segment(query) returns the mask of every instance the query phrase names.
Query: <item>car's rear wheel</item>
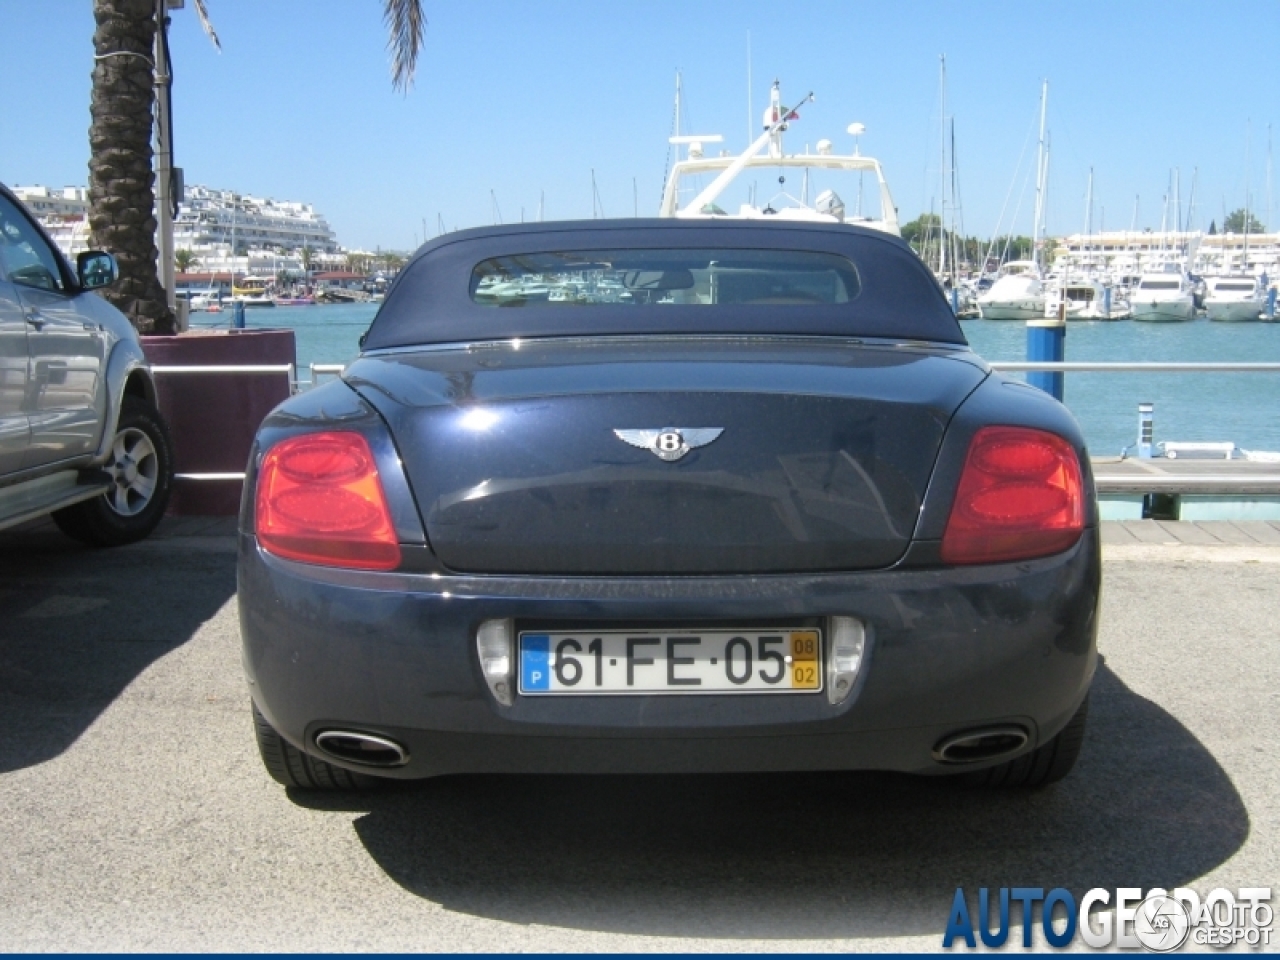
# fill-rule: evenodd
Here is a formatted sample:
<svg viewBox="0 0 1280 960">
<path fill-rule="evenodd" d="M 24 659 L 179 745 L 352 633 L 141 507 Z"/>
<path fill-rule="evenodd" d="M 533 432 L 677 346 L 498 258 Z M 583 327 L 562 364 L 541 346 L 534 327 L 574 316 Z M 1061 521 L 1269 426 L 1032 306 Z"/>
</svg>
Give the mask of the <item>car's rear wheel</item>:
<svg viewBox="0 0 1280 960">
<path fill-rule="evenodd" d="M 386 784 L 385 779 L 352 772 L 309 755 L 299 750 L 282 737 L 268 722 L 254 703 L 252 709 L 256 740 L 262 762 L 273 779 L 285 786 L 304 790 L 337 791 L 370 790 Z"/>
<path fill-rule="evenodd" d="M 104 495 L 52 513 L 53 520 L 65 534 L 81 542 L 98 547 L 120 546 L 143 539 L 153 531 L 163 516 L 170 496 L 173 474 L 172 446 L 166 426 L 155 407 L 141 398 L 126 396 L 124 400 L 108 460 L 101 469 L 111 477 L 112 487 Z"/>
<path fill-rule="evenodd" d="M 1032 751 L 993 767 L 963 775 L 964 783 L 978 786 L 1031 789 L 1046 786 L 1062 779 L 1072 770 L 1079 756 L 1087 723 L 1088 701 L 1087 696 L 1067 725 L 1053 738 Z"/>
</svg>

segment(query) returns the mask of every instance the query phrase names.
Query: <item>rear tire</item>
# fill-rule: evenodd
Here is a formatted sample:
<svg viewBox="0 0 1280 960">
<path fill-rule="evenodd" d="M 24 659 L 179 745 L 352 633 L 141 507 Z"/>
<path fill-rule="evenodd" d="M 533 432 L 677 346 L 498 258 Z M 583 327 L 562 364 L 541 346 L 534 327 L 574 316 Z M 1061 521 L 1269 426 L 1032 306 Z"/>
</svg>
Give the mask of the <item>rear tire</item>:
<svg viewBox="0 0 1280 960">
<path fill-rule="evenodd" d="M 62 532 L 71 538 L 94 547 L 115 547 L 135 542 L 149 536 L 163 516 L 169 500 L 173 477 L 172 445 L 167 429 L 157 409 L 141 398 L 126 396 L 123 402 L 109 459 L 102 469 L 113 477 L 113 488 L 103 495 L 54 512 L 51 517 Z"/>
<path fill-rule="evenodd" d="M 385 784 L 385 779 L 352 772 L 313 757 L 299 750 L 283 738 L 266 720 L 255 703 L 252 708 L 256 740 L 262 761 L 271 777 L 284 786 L 303 790 L 322 791 L 354 791 L 375 789 Z"/>
<path fill-rule="evenodd" d="M 1033 789 L 1046 786 L 1062 779 L 1070 773 L 1080 754 L 1087 722 L 1088 700 L 1087 695 L 1075 714 L 1064 728 L 1052 739 L 1030 752 L 990 768 L 962 775 L 963 782 L 970 785 L 987 787 Z"/>
</svg>

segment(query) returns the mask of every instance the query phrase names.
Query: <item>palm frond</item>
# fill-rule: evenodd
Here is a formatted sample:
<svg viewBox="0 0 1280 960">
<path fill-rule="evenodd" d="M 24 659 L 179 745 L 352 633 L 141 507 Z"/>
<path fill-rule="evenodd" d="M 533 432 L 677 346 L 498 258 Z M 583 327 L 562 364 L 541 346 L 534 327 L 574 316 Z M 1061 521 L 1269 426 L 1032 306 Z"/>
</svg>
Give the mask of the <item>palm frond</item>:
<svg viewBox="0 0 1280 960">
<path fill-rule="evenodd" d="M 194 6 L 202 27 L 204 31 L 211 41 L 218 52 L 221 53 L 221 46 L 220 41 L 213 27 L 209 18 L 207 9 L 203 0 L 194 0 Z"/>
<path fill-rule="evenodd" d="M 421 48 L 426 21 L 423 13 L 421 0 L 384 0 L 384 18 L 388 31 L 388 46 L 391 56 L 392 88 L 406 92 L 412 86 L 418 55 Z"/>
</svg>

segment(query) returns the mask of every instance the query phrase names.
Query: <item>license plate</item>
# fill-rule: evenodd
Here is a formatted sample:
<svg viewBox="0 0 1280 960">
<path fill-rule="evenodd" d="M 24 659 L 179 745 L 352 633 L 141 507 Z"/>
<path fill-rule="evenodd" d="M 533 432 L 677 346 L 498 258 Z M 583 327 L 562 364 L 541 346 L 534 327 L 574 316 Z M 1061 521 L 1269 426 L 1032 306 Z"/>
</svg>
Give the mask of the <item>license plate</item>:
<svg viewBox="0 0 1280 960">
<path fill-rule="evenodd" d="M 822 637 L 818 629 L 744 629 L 740 630 L 598 630 L 571 632 L 521 632 L 519 636 L 519 692 L 524 695 L 799 693 L 815 693 L 823 690 Z"/>
</svg>

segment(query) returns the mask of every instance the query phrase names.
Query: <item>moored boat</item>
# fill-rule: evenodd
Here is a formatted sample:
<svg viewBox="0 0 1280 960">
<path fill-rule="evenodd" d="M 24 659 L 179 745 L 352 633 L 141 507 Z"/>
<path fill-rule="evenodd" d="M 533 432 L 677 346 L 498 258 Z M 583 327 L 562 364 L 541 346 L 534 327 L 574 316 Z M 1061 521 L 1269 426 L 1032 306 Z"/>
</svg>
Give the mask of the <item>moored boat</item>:
<svg viewBox="0 0 1280 960">
<path fill-rule="evenodd" d="M 1260 280 L 1253 276 L 1205 277 L 1206 289 L 1204 305 L 1209 320 L 1229 322 L 1254 321 L 1259 320 L 1265 305 L 1265 294 Z"/>
<path fill-rule="evenodd" d="M 1187 276 L 1179 270 L 1142 275 L 1132 292 L 1130 304 L 1133 319 L 1138 321 L 1155 322 L 1185 322 L 1195 319 L 1195 306 L 1193 290 Z"/>
<path fill-rule="evenodd" d="M 1065 305 L 1065 313 L 1067 321 L 1117 320 L 1129 317 L 1129 304 L 1114 288 L 1110 288 L 1094 277 L 1072 277 L 1059 282 L 1049 296 L 1056 301 L 1058 294 Z"/>
<path fill-rule="evenodd" d="M 977 303 L 983 319 L 1024 321 L 1043 317 L 1045 310 L 1045 296 L 1044 285 L 1039 276 L 1037 264 L 1033 261 L 1012 261 L 1005 264 L 1000 275 L 988 289 L 978 296 Z"/>
<path fill-rule="evenodd" d="M 739 155 L 705 156 L 704 143 L 721 142 L 722 136 L 674 136 L 670 142 L 688 147 L 688 157 L 675 163 L 665 186 L 660 212 L 660 217 L 697 218 L 773 219 L 858 225 L 900 236 L 898 216 L 879 160 L 861 154 L 856 144 L 852 154 L 836 154 L 830 139 L 818 140 L 815 153 L 785 154 L 782 137 L 791 122 L 799 119 L 797 108 L 813 99 L 812 93 L 790 108 L 782 104 L 779 82 L 775 81 L 763 120 L 764 132 Z M 724 197 L 736 179 L 747 171 L 767 171 L 777 176 L 779 191 L 761 202 L 752 185 L 736 212 L 728 212 L 721 204 L 732 206 Z M 859 177 L 851 178 L 851 188 L 857 192 L 851 205 L 820 179 L 836 171 L 875 177 L 878 210 L 874 216 L 864 212 Z M 682 182 L 706 174 L 713 174 L 715 179 L 686 204 L 681 206 Z M 847 132 L 856 138 L 866 132 L 862 123 L 850 124 Z M 787 191 L 787 176 L 799 179 L 798 196 Z M 810 201 L 811 186 L 816 196 Z"/>
</svg>

